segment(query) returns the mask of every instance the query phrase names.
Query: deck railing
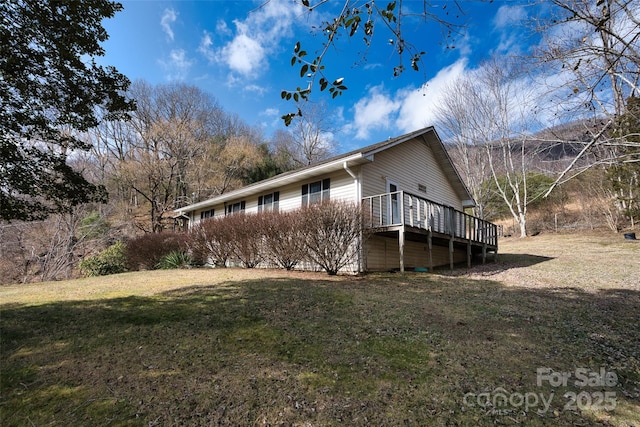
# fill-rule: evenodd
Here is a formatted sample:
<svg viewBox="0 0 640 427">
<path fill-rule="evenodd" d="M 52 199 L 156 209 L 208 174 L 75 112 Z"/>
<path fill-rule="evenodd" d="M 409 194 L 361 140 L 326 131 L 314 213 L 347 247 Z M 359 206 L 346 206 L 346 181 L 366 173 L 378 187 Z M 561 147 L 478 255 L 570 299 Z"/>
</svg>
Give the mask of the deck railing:
<svg viewBox="0 0 640 427">
<path fill-rule="evenodd" d="M 399 226 L 403 225 L 426 230 L 478 243 L 497 246 L 498 233 L 497 225 L 457 210 L 452 207 L 444 205 L 405 191 L 396 191 L 362 198 L 362 201 L 366 217 L 366 225 L 372 228 Z"/>
</svg>

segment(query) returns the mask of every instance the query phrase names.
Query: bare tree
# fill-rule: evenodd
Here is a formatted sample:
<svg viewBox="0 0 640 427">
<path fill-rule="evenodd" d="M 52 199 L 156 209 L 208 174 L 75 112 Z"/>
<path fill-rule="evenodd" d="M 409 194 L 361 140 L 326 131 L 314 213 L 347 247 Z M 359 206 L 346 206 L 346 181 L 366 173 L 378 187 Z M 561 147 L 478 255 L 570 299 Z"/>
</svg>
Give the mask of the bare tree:
<svg viewBox="0 0 640 427">
<path fill-rule="evenodd" d="M 212 176 L 211 184 L 216 194 L 221 194 L 228 191 L 242 186 L 245 176 L 252 166 L 260 161 L 260 157 L 261 153 L 257 144 L 251 140 L 249 136 L 236 136 L 228 139 L 218 152 L 216 161 L 209 164 L 209 172 Z"/>
<path fill-rule="evenodd" d="M 274 143 L 277 152 L 283 155 L 288 159 L 288 163 L 295 168 L 309 165 L 327 159 L 336 153 L 337 143 L 334 138 L 337 129 L 329 108 L 325 103 L 316 104 L 308 103 L 301 107 L 303 114 L 294 119 L 290 129 L 276 134 L 276 139 Z"/>
<path fill-rule="evenodd" d="M 486 183 L 491 177 L 488 161 L 483 148 L 484 144 L 493 137 L 486 132 L 491 129 L 485 125 L 488 116 L 487 105 L 480 91 L 476 91 L 476 86 L 472 78 L 460 77 L 448 86 L 445 91 L 446 95 L 439 106 L 436 115 L 436 126 L 442 133 L 453 161 L 460 172 L 476 203 L 474 210 L 474 215 L 485 219 L 485 206 L 490 198 L 489 189 Z"/>
<path fill-rule="evenodd" d="M 597 161 L 588 161 L 581 170 L 599 164 L 613 164 L 621 160 L 620 146 L 638 145 L 624 135 L 616 134 L 616 117 L 624 113 L 627 98 L 638 93 L 640 76 L 640 0 L 553 0 L 548 15 L 535 21 L 535 25 L 543 40 L 534 54 L 537 64 L 546 70 L 548 88 L 550 96 L 548 100 L 556 105 L 560 120 L 591 119 L 591 124 L 585 127 L 586 141 L 572 141 L 583 144 L 583 149 L 558 177 L 554 185 L 547 191 L 546 196 L 558 185 L 572 178 L 580 159 L 597 151 Z M 635 156 L 633 161 L 640 161 L 640 156 Z"/>
<path fill-rule="evenodd" d="M 126 122 L 118 121 L 107 123 L 88 136 L 94 144 L 94 151 L 102 178 L 107 182 L 107 186 L 126 209 L 125 216 L 134 217 L 135 226 L 147 232 L 159 232 L 166 228 L 169 212 L 178 207 L 242 186 L 246 172 L 260 159 L 258 145 L 262 140 L 261 134 L 245 124 L 236 116 L 226 114 L 212 96 L 193 86 L 178 84 L 152 86 L 139 80 L 132 85 L 130 96 L 136 99 L 137 107 L 130 120 Z"/>
<path fill-rule="evenodd" d="M 482 65 L 479 69 L 456 82 L 456 87 L 446 96 L 439 113 L 440 121 L 447 131 L 455 147 L 454 151 L 473 194 L 485 203 L 492 197 L 491 190 L 497 194 L 519 226 L 521 238 L 527 236 L 527 207 L 539 194 L 532 195 L 527 180 L 531 170 L 529 149 L 532 129 L 539 128 L 534 112 L 536 103 L 533 86 L 525 74 L 509 58 L 494 58 Z M 488 186 L 487 177 L 493 182 Z"/>
<path fill-rule="evenodd" d="M 95 248 L 102 248 L 109 225 L 88 205 L 82 205 L 73 208 L 71 212 L 64 214 L 54 214 L 41 221 L 27 222 L 17 221 L 7 224 L 3 224 L 0 228 L 0 275 L 2 283 L 44 281 L 73 278 L 80 257 L 88 254 Z"/>
</svg>

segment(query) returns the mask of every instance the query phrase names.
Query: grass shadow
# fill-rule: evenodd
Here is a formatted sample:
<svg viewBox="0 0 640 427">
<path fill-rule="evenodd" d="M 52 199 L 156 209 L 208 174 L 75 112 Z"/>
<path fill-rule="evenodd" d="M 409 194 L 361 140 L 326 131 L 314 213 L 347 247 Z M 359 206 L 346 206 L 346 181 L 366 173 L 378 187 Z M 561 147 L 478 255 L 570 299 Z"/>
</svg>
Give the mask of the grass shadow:
<svg viewBox="0 0 640 427">
<path fill-rule="evenodd" d="M 437 267 L 435 271 L 441 274 L 449 276 L 461 276 L 466 275 L 470 272 L 479 272 L 486 276 L 490 276 L 496 274 L 512 269 L 529 267 L 555 259 L 554 257 L 542 256 L 529 254 L 511 253 L 499 253 L 495 261 L 492 254 L 483 265 L 478 259 L 475 259 L 471 269 L 467 269 L 465 263 L 458 264 L 456 269 L 451 271 L 448 266 Z"/>
</svg>

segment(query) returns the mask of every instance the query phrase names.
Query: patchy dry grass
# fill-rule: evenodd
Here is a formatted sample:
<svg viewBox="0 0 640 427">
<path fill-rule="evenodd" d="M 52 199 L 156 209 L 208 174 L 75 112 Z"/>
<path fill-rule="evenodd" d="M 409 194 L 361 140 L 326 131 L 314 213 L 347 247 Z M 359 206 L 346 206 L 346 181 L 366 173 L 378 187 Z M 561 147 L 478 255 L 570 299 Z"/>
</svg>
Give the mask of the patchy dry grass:
<svg viewBox="0 0 640 427">
<path fill-rule="evenodd" d="M 551 287 L 574 288 L 592 292 L 604 289 L 618 289 L 622 288 L 640 291 L 640 240 L 626 242 L 620 234 L 591 232 L 559 235 L 549 234 L 523 239 L 515 238 L 503 239 L 500 243 L 500 262 L 496 265 L 490 264 L 473 270 L 469 276 L 476 278 L 489 277 L 507 285 L 530 287 Z"/>
<path fill-rule="evenodd" d="M 499 262 L 449 274 L 381 274 L 357 278 L 258 270 L 198 270 L 146 272 L 68 282 L 0 287 L 2 356 L 0 416 L 1 425 L 423 425 L 640 425 L 640 299 L 638 258 L 640 242 L 621 242 L 619 236 L 592 235 L 588 236 L 547 236 L 503 242 Z M 575 374 L 577 368 L 612 371 L 618 376 L 615 386 L 577 387 L 572 377 L 566 386 L 536 385 L 536 369 L 544 367 Z M 587 397 L 594 404 L 606 392 L 615 397 L 615 410 L 598 410 L 585 406 Z M 486 406 L 483 398 L 512 398 L 506 405 Z M 571 409 L 571 393 L 582 396 Z M 552 401 L 546 412 L 539 396 Z M 518 397 L 529 398 L 529 408 Z"/>
</svg>

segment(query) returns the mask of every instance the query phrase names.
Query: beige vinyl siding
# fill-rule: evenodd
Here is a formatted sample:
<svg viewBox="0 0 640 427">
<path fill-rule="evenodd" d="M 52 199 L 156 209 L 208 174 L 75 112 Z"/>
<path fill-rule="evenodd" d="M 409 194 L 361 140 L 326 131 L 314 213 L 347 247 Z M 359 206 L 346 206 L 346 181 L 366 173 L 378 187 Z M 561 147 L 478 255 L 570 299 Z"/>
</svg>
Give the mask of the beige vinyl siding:
<svg viewBox="0 0 640 427">
<path fill-rule="evenodd" d="M 277 188 L 266 189 L 259 193 L 235 200 L 228 201 L 226 204 L 220 203 L 213 206 L 215 210 L 214 217 L 220 217 L 225 215 L 226 206 L 244 200 L 246 204 L 245 209 L 245 213 L 254 213 L 258 212 L 258 197 L 275 191 L 279 191 L 279 211 L 288 211 L 299 209 L 302 203 L 301 192 L 302 185 L 328 178 L 330 179 L 330 200 L 355 201 L 356 190 L 354 179 L 345 171 L 338 171 L 330 174 L 323 175 L 297 183 Z M 194 212 L 192 225 L 197 224 L 200 220 L 200 212 L 208 210 L 212 207 L 208 207 Z"/>
<path fill-rule="evenodd" d="M 341 171 L 332 174 L 328 177 L 331 179 L 330 198 L 331 200 L 348 201 L 356 202 L 356 189 L 354 179 L 345 171 Z"/>
<path fill-rule="evenodd" d="M 355 201 L 355 186 L 353 178 L 344 171 L 339 171 L 331 174 L 319 176 L 315 178 L 302 181 L 293 185 L 287 186 L 280 190 L 280 211 L 287 211 L 294 210 L 300 208 L 302 203 L 302 185 L 322 180 L 328 178 L 330 179 L 330 191 L 329 189 L 330 200 Z"/>
<path fill-rule="evenodd" d="M 399 190 L 407 191 L 439 203 L 451 206 L 462 211 L 462 202 L 456 194 L 447 177 L 436 160 L 432 151 L 424 142 L 417 140 L 411 140 L 375 154 L 373 163 L 362 165 L 362 191 L 364 197 L 380 194 L 387 192 L 387 180 L 394 182 L 399 186 Z M 426 185 L 426 192 L 419 191 L 419 185 Z"/>
</svg>

